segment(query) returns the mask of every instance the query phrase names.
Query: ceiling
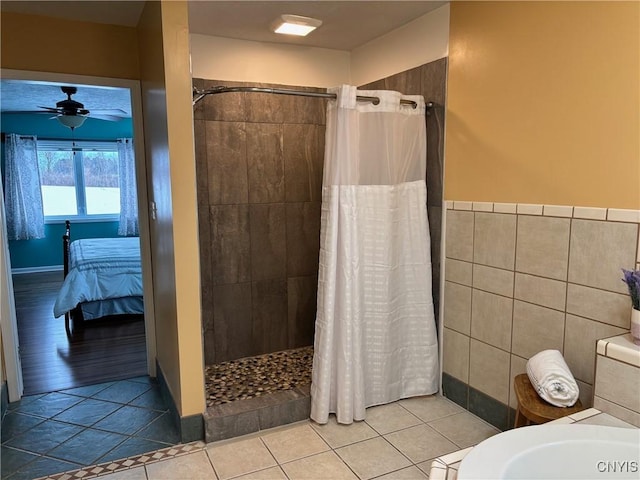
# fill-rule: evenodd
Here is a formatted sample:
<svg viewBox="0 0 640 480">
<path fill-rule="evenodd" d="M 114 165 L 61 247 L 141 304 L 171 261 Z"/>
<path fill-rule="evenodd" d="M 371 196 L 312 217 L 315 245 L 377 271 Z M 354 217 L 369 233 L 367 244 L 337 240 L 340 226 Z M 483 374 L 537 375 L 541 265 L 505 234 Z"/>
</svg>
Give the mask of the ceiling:
<svg viewBox="0 0 640 480">
<path fill-rule="evenodd" d="M 188 4 L 191 33 L 265 42 L 285 43 L 310 47 L 319 47 L 349 51 L 371 40 L 379 37 L 447 3 L 443 1 L 247 1 L 226 1 L 190 0 Z M 14 12 L 83 21 L 128 26 L 137 26 L 145 1 L 11 1 L 1 0 L 0 7 L 1 12 Z M 60 90 L 61 84 L 7 80 L 0 80 L 0 108 L 2 112 L 13 111 L 37 111 L 39 106 L 52 106 L 66 97 Z M 72 98 L 83 103 L 88 110 L 119 108 L 131 113 L 128 90 L 78 85 L 78 93 Z M 322 20 L 323 25 L 306 37 L 296 37 L 272 33 L 269 26 L 280 14 L 292 14 L 312 17 Z"/>
<path fill-rule="evenodd" d="M 265 42 L 283 43 L 343 50 L 349 51 L 369 41 L 379 37 L 447 3 L 442 1 L 245 1 L 189 1 L 189 24 L 191 33 Z M 324 23 L 307 37 L 298 37 L 276 34 L 271 31 L 270 26 L 281 14 L 291 14 L 317 18 Z"/>
<path fill-rule="evenodd" d="M 200 34 L 266 42 L 284 43 L 349 51 L 371 40 L 379 37 L 447 3 L 443 1 L 373 1 L 367 0 L 349 1 L 233 1 L 188 0 L 190 32 Z M 1 11 L 47 16 L 82 21 L 128 26 L 137 26 L 145 2 L 136 0 L 124 1 L 11 1 L 1 0 L 0 5 Z M 280 14 L 293 14 L 322 19 L 322 26 L 304 38 L 275 34 L 270 29 L 271 24 Z"/>
<path fill-rule="evenodd" d="M 79 91 L 71 98 L 81 103 L 90 111 L 114 109 L 120 109 L 125 111 L 128 117 L 131 117 L 131 106 L 129 89 L 112 87 L 98 87 L 91 85 L 84 85 L 65 83 L 42 82 L 1 79 L 0 84 L 0 109 L 3 113 L 8 112 L 25 112 L 41 111 L 40 107 L 55 107 L 57 102 L 67 98 L 60 88 L 62 85 L 76 86 Z"/>
</svg>

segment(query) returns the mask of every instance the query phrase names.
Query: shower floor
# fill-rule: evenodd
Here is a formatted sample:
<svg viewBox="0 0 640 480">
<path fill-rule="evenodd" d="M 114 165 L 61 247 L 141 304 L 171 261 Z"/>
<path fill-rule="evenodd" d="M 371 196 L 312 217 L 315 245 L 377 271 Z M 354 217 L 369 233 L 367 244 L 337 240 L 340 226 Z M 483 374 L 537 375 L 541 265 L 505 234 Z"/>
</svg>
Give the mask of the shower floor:
<svg viewBox="0 0 640 480">
<path fill-rule="evenodd" d="M 313 355 L 313 348 L 311 346 L 234 360 L 213 365 L 207 365 L 205 369 L 206 394 L 207 407 L 260 397 L 278 392 L 296 389 L 310 384 Z"/>
</svg>

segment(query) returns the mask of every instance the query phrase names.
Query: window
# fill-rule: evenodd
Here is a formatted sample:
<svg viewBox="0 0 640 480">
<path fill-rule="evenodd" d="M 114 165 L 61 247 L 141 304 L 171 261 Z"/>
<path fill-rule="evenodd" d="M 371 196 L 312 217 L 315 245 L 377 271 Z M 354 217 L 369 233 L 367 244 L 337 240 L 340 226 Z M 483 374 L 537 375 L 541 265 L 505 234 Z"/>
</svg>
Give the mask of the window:
<svg viewBox="0 0 640 480">
<path fill-rule="evenodd" d="M 120 212 L 120 192 L 118 172 L 118 152 L 116 142 L 48 141 L 37 140 L 40 181 L 43 199 L 44 217 L 49 221 L 73 218 L 116 219 Z"/>
</svg>

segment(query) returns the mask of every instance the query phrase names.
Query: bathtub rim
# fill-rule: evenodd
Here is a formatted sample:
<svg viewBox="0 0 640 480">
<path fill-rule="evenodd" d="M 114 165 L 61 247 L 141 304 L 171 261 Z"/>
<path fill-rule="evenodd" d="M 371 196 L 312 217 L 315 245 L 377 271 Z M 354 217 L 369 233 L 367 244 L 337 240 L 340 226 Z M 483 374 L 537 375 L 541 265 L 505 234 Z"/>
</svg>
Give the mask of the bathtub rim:
<svg viewBox="0 0 640 480">
<path fill-rule="evenodd" d="M 549 424 L 527 426 L 506 431 L 488 438 L 471 449 L 462 460 L 458 468 L 457 475 L 458 480 L 471 480 L 491 478 L 505 478 L 503 474 L 515 459 L 531 452 L 535 449 L 552 444 L 586 442 L 590 440 L 601 444 L 614 443 L 622 443 L 636 446 L 636 461 L 640 463 L 640 429 L 616 426 L 581 424 Z"/>
</svg>

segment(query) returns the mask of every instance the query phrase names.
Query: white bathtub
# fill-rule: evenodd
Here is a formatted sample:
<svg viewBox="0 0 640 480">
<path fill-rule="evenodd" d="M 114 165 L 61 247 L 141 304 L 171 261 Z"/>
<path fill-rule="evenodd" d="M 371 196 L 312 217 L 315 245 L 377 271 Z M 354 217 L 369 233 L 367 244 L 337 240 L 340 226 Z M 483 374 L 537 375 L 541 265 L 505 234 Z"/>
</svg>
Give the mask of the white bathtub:
<svg viewBox="0 0 640 480">
<path fill-rule="evenodd" d="M 573 425 L 545 425 L 525 427 L 507 431 L 492 437 L 480 443 L 467 454 L 460 465 L 457 480 L 518 479 L 640 479 L 640 430 L 596 425 Z"/>
</svg>

